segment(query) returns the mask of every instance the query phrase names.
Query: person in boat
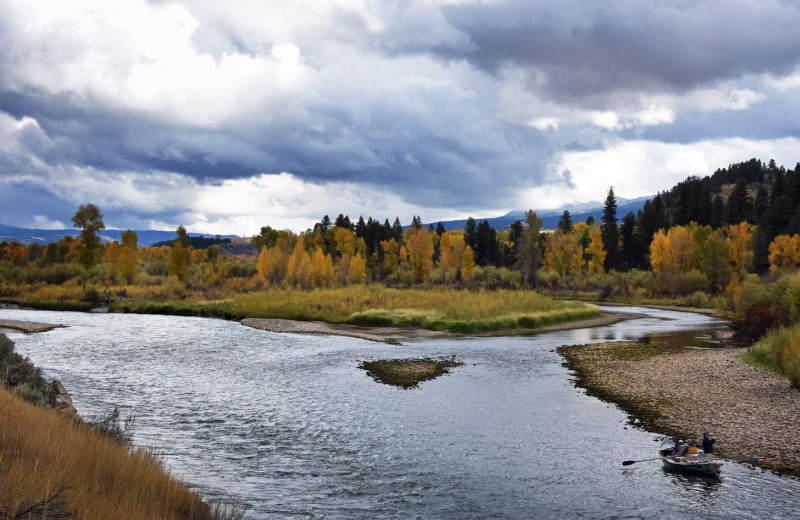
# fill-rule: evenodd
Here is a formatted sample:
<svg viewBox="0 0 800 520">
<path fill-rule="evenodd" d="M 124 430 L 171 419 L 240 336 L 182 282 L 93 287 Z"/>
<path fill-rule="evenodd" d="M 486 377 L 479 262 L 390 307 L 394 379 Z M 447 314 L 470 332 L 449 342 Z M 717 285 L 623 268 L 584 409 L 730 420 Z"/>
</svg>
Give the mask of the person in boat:
<svg viewBox="0 0 800 520">
<path fill-rule="evenodd" d="M 713 454 L 713 445 L 715 442 L 715 438 L 710 437 L 710 433 L 707 431 L 703 431 L 703 438 L 702 442 L 703 452 L 709 454 Z"/>
<path fill-rule="evenodd" d="M 676 450 L 673 454 L 677 457 L 683 457 L 686 453 L 689 447 L 688 443 L 684 443 L 684 441 L 680 439 L 676 445 Z"/>
<path fill-rule="evenodd" d="M 672 448 L 672 452 L 670 454 L 674 456 L 677 456 L 677 454 L 680 448 L 684 443 L 685 442 L 681 439 L 673 438 L 674 444 Z"/>
<path fill-rule="evenodd" d="M 676 454 L 676 457 L 682 457 L 688 455 L 695 454 L 697 453 L 697 449 L 693 440 L 689 439 L 685 444 L 681 445 Z"/>
</svg>

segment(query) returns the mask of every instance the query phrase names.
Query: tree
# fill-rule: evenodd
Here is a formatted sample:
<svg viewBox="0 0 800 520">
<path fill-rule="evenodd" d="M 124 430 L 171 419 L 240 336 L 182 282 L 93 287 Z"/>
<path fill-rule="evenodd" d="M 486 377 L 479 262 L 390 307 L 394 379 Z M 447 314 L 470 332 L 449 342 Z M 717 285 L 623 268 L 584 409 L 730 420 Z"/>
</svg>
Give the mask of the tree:
<svg viewBox="0 0 800 520">
<path fill-rule="evenodd" d="M 120 275 L 124 281 L 130 284 L 134 283 L 138 274 L 138 235 L 133 231 L 129 229 L 121 234 L 122 246 L 121 256 Z"/>
<path fill-rule="evenodd" d="M 380 246 L 384 256 L 382 272 L 384 277 L 388 276 L 395 272 L 398 267 L 399 253 L 398 244 L 394 238 L 390 238 L 388 241 L 386 240 L 380 242 Z"/>
<path fill-rule="evenodd" d="M 191 239 L 188 234 L 184 226 L 180 225 L 176 228 L 177 241 L 178 239 L 187 250 L 191 245 Z"/>
<path fill-rule="evenodd" d="M 471 280 L 474 275 L 474 270 L 475 264 L 473 251 L 470 246 L 466 246 L 464 250 L 463 255 L 460 272 L 463 279 L 466 280 Z"/>
<path fill-rule="evenodd" d="M 588 274 L 591 276 L 601 274 L 603 270 L 607 256 L 607 253 L 603 246 L 602 233 L 600 228 L 596 225 L 589 226 L 589 235 L 590 243 L 586 250 L 586 253 L 589 258 L 587 266 L 588 266 Z"/>
<path fill-rule="evenodd" d="M 743 279 L 746 274 L 753 264 L 753 251 L 750 249 L 753 242 L 753 234 L 750 225 L 745 222 L 742 222 L 736 225 L 730 225 L 728 228 L 727 239 L 730 255 L 730 260 L 739 279 Z"/>
<path fill-rule="evenodd" d="M 409 261 L 412 271 L 412 276 L 415 282 L 420 282 L 425 281 L 431 272 L 433 265 L 433 244 L 430 236 L 426 230 L 422 227 L 417 228 L 413 227 L 409 230 L 407 242 L 408 247 Z"/>
<path fill-rule="evenodd" d="M 629 212 L 623 217 L 620 229 L 621 248 L 622 264 L 625 269 L 631 269 L 641 267 L 643 263 L 640 253 L 639 238 L 636 227 L 636 218 L 633 212 Z"/>
<path fill-rule="evenodd" d="M 73 227 L 82 229 L 80 236 L 82 247 L 79 254 L 79 261 L 84 267 L 89 268 L 96 264 L 99 260 L 100 246 L 100 241 L 97 232 L 105 228 L 103 220 L 103 216 L 99 208 L 93 204 L 89 203 L 81 205 L 75 214 L 72 218 Z"/>
<path fill-rule="evenodd" d="M 178 238 L 173 243 L 170 253 L 169 266 L 169 274 L 177 277 L 180 281 L 185 283 L 188 279 L 189 271 L 189 262 L 191 257 L 191 253 Z"/>
<path fill-rule="evenodd" d="M 572 223 L 571 216 L 568 210 L 565 209 L 562 215 L 559 220 L 558 224 L 558 228 L 562 230 L 562 232 L 566 234 L 572 232 Z"/>
<path fill-rule="evenodd" d="M 483 220 L 477 227 L 476 234 L 476 243 L 474 248 L 476 264 L 480 266 L 492 265 L 496 262 L 497 254 L 497 245 L 496 231 L 490 225 L 487 220 Z"/>
<path fill-rule="evenodd" d="M 474 252 L 477 247 L 477 224 L 474 218 L 470 216 L 466 221 L 464 230 L 464 234 L 465 244 L 471 248 Z"/>
<path fill-rule="evenodd" d="M 269 226 L 262 226 L 259 234 L 252 237 L 251 240 L 251 244 L 253 245 L 260 251 L 265 247 L 270 248 L 274 246 L 277 240 L 280 235 L 279 231 L 274 229 Z M 325 227 L 322 231 L 324 237 L 324 232 L 328 230 Z"/>
<path fill-rule="evenodd" d="M 779 235 L 769 244 L 769 251 L 770 271 L 776 272 L 777 271 L 783 272 L 795 269 L 800 266 L 800 235 L 796 234 L 792 236 L 786 235 Z"/>
<path fill-rule="evenodd" d="M 541 231 L 542 221 L 532 209 L 525 212 L 526 226 L 523 232 L 518 250 L 518 260 L 516 264 L 522 275 L 522 284 L 533 286 L 536 281 L 536 275 L 541 263 Z"/>
<path fill-rule="evenodd" d="M 603 247 L 606 252 L 604 267 L 606 271 L 614 269 L 620 270 L 619 237 L 619 231 L 617 225 L 617 204 L 612 185 L 609 189 L 605 202 L 603 214 L 601 218 L 601 232 Z"/>
<path fill-rule="evenodd" d="M 287 266 L 287 281 L 290 286 L 299 286 L 304 289 L 310 287 L 311 277 L 311 260 L 305 249 L 302 235 L 297 241 L 292 254 L 289 258 Z"/>
</svg>

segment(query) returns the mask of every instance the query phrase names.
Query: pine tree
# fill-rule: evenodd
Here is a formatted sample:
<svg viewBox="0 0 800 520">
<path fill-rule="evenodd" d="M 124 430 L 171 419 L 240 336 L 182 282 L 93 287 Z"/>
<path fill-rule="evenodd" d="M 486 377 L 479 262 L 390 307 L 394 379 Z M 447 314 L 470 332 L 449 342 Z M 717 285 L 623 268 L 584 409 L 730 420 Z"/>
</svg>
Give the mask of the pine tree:
<svg viewBox="0 0 800 520">
<path fill-rule="evenodd" d="M 474 218 L 470 216 L 467 220 L 465 225 L 464 232 L 465 245 L 470 247 L 474 252 L 477 246 L 477 226 L 476 222 Z"/>
<path fill-rule="evenodd" d="M 607 272 L 613 269 L 619 270 L 620 266 L 619 255 L 619 233 L 616 214 L 617 210 L 617 204 L 612 185 L 609 189 L 604 208 L 603 215 L 601 219 L 601 232 L 603 247 L 606 252 L 604 267 Z"/>
<path fill-rule="evenodd" d="M 393 237 L 398 244 L 402 244 L 403 234 L 403 229 L 399 217 L 396 217 L 392 229 L 394 235 Z"/>
<path fill-rule="evenodd" d="M 572 230 L 572 223 L 571 216 L 568 210 L 564 210 L 564 211 L 558 223 L 558 227 L 565 233 L 570 233 Z"/>
</svg>

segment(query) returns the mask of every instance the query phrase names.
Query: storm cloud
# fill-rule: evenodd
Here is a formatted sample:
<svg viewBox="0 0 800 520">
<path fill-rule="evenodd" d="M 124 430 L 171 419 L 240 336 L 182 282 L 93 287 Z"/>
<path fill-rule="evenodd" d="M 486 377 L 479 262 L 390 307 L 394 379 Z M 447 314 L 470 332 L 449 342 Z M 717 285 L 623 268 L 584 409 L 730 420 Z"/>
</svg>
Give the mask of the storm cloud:
<svg viewBox="0 0 800 520">
<path fill-rule="evenodd" d="M 730 162 L 749 159 L 741 150 L 793 166 L 792 145 L 797 136 L 800 42 L 800 11 L 789 2 L 599 2 L 447 1 L 370 2 L 355 0 L 276 2 L 252 1 L 235 2 L 122 0 L 112 3 L 89 0 L 82 2 L 0 2 L 0 222 L 17 225 L 69 221 L 71 209 L 88 200 L 102 206 L 112 227 L 186 227 L 207 232 L 253 234 L 262 225 L 303 229 L 327 213 L 408 219 L 418 213 L 426 220 L 498 214 L 511 210 L 602 198 L 602 186 L 614 185 L 618 195 L 632 197 L 650 194 L 692 174 L 705 174 Z M 642 170 L 625 174 L 642 177 L 629 183 L 610 167 L 628 158 Z M 664 149 L 681 150 L 684 160 L 666 169 L 655 162 Z"/>
</svg>

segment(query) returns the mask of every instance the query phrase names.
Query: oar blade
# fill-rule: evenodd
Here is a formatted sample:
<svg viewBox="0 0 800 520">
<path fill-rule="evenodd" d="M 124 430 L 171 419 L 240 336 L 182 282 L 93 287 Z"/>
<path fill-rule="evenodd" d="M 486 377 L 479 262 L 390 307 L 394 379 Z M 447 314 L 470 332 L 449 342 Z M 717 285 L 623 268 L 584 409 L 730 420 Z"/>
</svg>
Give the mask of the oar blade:
<svg viewBox="0 0 800 520">
<path fill-rule="evenodd" d="M 627 461 L 623 461 L 622 464 L 624 466 L 628 466 L 633 464 L 637 462 L 638 461 L 632 460 L 625 460 Z"/>
</svg>

